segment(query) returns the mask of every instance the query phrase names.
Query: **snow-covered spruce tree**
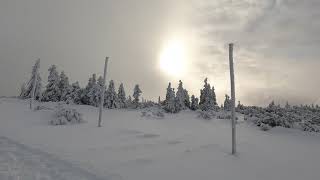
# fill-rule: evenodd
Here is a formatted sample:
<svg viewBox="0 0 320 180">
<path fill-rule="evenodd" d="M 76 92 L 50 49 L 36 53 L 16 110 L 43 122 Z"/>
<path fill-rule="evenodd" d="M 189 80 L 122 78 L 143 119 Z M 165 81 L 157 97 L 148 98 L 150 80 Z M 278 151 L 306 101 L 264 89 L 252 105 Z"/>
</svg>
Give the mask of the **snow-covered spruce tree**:
<svg viewBox="0 0 320 180">
<path fill-rule="evenodd" d="M 217 102 L 216 98 L 215 89 L 213 85 L 212 86 L 212 92 L 213 102 L 215 106 L 218 105 Z"/>
<path fill-rule="evenodd" d="M 81 96 L 80 98 L 81 93 L 81 89 L 78 81 L 74 83 L 71 86 L 70 93 L 66 95 L 66 102 L 69 104 L 81 104 Z"/>
<path fill-rule="evenodd" d="M 176 98 L 176 110 L 178 111 L 186 109 L 185 100 L 186 96 L 185 98 L 185 90 L 183 88 L 183 84 L 181 80 L 179 80 L 179 84 L 177 89 Z"/>
<path fill-rule="evenodd" d="M 184 99 L 185 101 L 184 102 L 186 107 L 189 108 L 190 108 L 190 97 L 188 92 L 185 88 L 184 90 L 184 94 L 185 98 Z"/>
<path fill-rule="evenodd" d="M 132 102 L 132 103 L 134 107 L 134 108 L 138 108 L 139 106 L 139 98 L 142 92 L 141 89 L 140 89 L 138 84 L 136 85 L 135 85 L 134 89 L 133 98 L 134 98 Z"/>
<path fill-rule="evenodd" d="M 60 100 L 60 93 L 59 84 L 60 78 L 59 80 L 59 75 L 58 73 L 55 65 L 53 65 L 48 69 L 49 73 L 48 78 L 48 83 L 44 92 L 43 91 L 43 96 L 42 100 L 45 101 L 49 101 L 56 102 Z"/>
<path fill-rule="evenodd" d="M 117 95 L 115 89 L 114 82 L 112 79 L 109 84 L 108 88 L 105 95 L 105 107 L 108 108 L 112 109 L 117 108 L 118 108 L 118 102 Z"/>
<path fill-rule="evenodd" d="M 121 83 L 118 90 L 118 98 L 119 108 L 126 108 L 127 106 L 126 98 L 126 94 L 124 88 L 123 83 Z"/>
<path fill-rule="evenodd" d="M 164 110 L 168 112 L 173 113 L 177 112 L 176 109 L 176 99 L 174 90 L 171 86 L 171 84 L 170 82 L 167 88 L 166 97 L 164 105 Z"/>
<path fill-rule="evenodd" d="M 42 85 L 39 70 L 37 74 L 35 69 L 40 68 L 40 61 L 37 61 L 33 67 L 32 70 L 31 77 L 27 84 L 24 84 L 21 88 L 21 90 L 20 97 L 24 99 L 31 98 L 32 88 L 33 90 L 34 80 L 36 79 L 35 95 L 35 99 L 40 100 L 41 100 L 42 96 L 42 91 L 41 93 Z"/>
<path fill-rule="evenodd" d="M 207 79 L 206 77 L 204 81 L 205 85 L 204 83 L 204 87 L 201 91 L 200 89 L 200 99 L 199 106 L 202 111 L 205 111 L 214 109 L 215 106 L 213 97 L 212 92 L 212 90 L 209 83 L 207 83 Z"/>
<path fill-rule="evenodd" d="M 130 95 L 129 95 L 127 100 L 126 101 L 127 107 L 129 108 L 133 108 L 132 99 Z"/>
<path fill-rule="evenodd" d="M 231 101 L 230 97 L 226 94 L 225 97 L 224 106 L 224 110 L 229 111 L 231 110 Z"/>
<path fill-rule="evenodd" d="M 81 95 L 81 100 L 82 104 L 89 105 L 91 105 L 90 96 L 90 94 L 89 94 L 91 90 L 96 83 L 96 74 L 93 74 L 92 77 L 89 78 L 88 83 L 84 89 L 82 90 Z"/>
<path fill-rule="evenodd" d="M 70 86 L 68 77 L 65 74 L 63 70 L 60 75 L 60 80 L 58 86 L 60 91 L 59 95 L 60 93 L 60 101 L 65 101 L 68 99 L 66 98 L 71 91 L 71 87 Z"/>
<path fill-rule="evenodd" d="M 291 107 L 288 102 L 287 100 L 285 107 L 286 109 L 290 109 Z"/>
<path fill-rule="evenodd" d="M 98 80 L 93 83 L 91 88 L 90 88 L 88 93 L 89 101 L 90 105 L 97 107 L 99 106 L 101 93 L 101 89 L 103 85 L 103 79 L 100 75 L 98 79 Z M 94 78 L 93 80 L 95 80 Z"/>
<path fill-rule="evenodd" d="M 199 109 L 198 100 L 199 99 L 194 97 L 196 96 L 192 95 L 191 98 L 191 103 L 190 108 L 191 110 L 195 110 Z"/>
</svg>

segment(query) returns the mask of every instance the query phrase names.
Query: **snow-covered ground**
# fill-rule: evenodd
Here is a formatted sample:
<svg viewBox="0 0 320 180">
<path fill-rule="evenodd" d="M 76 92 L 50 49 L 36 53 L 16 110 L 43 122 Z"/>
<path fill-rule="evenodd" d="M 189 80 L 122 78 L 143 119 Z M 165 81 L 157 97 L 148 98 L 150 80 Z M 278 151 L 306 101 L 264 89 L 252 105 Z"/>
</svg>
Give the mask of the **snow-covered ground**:
<svg viewBox="0 0 320 180">
<path fill-rule="evenodd" d="M 104 110 L 103 127 L 97 129 L 97 108 L 89 106 L 72 106 L 83 114 L 83 118 L 88 122 L 74 125 L 56 126 L 49 125 L 53 112 L 49 110 L 32 111 L 28 109 L 28 102 L 11 98 L 0 98 L 0 135 L 7 138 L 0 138 L 0 171 L 3 175 L 5 170 L 3 163 L 8 163 L 7 158 L 13 158 L 12 162 L 16 165 L 23 163 L 31 157 L 35 159 L 25 165 L 33 166 L 26 169 L 32 172 L 49 176 L 54 175 L 54 171 L 63 169 L 67 172 L 74 173 L 84 177 L 90 177 L 93 173 L 92 179 L 100 177 L 104 179 L 145 180 L 188 180 L 199 179 L 203 180 L 222 179 L 228 180 L 232 179 L 243 180 L 320 180 L 320 135 L 315 133 L 309 133 L 291 129 L 275 128 L 269 131 L 261 131 L 256 126 L 243 122 L 238 124 L 237 128 L 238 146 L 238 156 L 230 156 L 231 146 L 230 122 L 226 120 L 208 120 L 198 119 L 196 112 L 186 111 L 176 114 L 165 114 L 164 118 L 141 117 L 141 111 L 131 110 Z M 43 161 L 52 165 L 53 171 L 48 172 L 38 163 Z M 54 106 L 46 102 L 45 106 Z M 50 154 L 46 160 L 46 154 Z M 11 151 L 10 147 L 15 147 Z M 16 148 L 21 148 L 18 152 Z M 59 179 L 54 177 L 50 179 Z"/>
<path fill-rule="evenodd" d="M 22 144 L 13 141 L 9 139 L 4 137 L 0 137 L 0 179 L 3 180 L 68 180 L 103 180 L 104 178 L 99 178 L 95 175 L 89 173 L 84 170 L 77 167 L 65 161 L 59 160 L 59 158 L 53 156 L 47 153 L 37 150 L 32 149 Z"/>
</svg>

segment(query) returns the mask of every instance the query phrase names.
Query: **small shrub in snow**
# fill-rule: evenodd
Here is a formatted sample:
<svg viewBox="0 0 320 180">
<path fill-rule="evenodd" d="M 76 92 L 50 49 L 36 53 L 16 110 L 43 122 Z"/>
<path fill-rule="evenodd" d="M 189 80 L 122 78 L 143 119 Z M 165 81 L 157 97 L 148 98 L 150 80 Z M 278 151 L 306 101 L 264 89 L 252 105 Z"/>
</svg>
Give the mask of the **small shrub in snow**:
<svg viewBox="0 0 320 180">
<path fill-rule="evenodd" d="M 303 131 L 314 132 L 320 132 L 320 126 L 308 121 L 304 122 L 299 123 L 300 126 Z"/>
<path fill-rule="evenodd" d="M 74 124 L 83 122 L 82 115 L 81 113 L 77 112 L 77 110 L 75 109 L 70 108 L 65 106 L 66 105 L 59 104 L 56 108 L 55 110 L 54 119 L 49 122 L 53 125 L 59 125 Z"/>
<path fill-rule="evenodd" d="M 267 131 L 271 129 L 271 127 L 267 124 L 261 123 L 260 125 L 260 129 L 264 131 Z"/>
<path fill-rule="evenodd" d="M 52 109 L 46 106 L 39 106 L 41 105 L 35 107 L 35 111 L 44 110 L 52 110 Z"/>
<path fill-rule="evenodd" d="M 159 109 L 153 108 L 149 109 L 145 109 L 145 110 L 141 112 L 141 117 L 153 118 L 158 119 L 163 119 L 164 117 L 165 116 L 163 111 Z"/>
<path fill-rule="evenodd" d="M 320 108 L 316 106 L 300 105 L 302 106 L 291 106 L 287 103 L 285 107 L 280 107 L 282 106 L 276 105 L 272 101 L 269 106 L 265 108 L 253 106 L 241 106 L 241 108 L 237 108 L 237 111 L 245 115 L 245 119 L 254 123 L 258 126 L 265 124 L 269 125 L 271 127 L 279 126 L 287 128 L 296 128 L 301 129 L 305 131 L 316 132 L 320 132 Z"/>
<path fill-rule="evenodd" d="M 214 112 L 212 111 L 198 111 L 198 118 L 209 120 L 215 117 L 216 116 Z"/>
<path fill-rule="evenodd" d="M 217 119 L 227 119 L 231 120 L 232 116 L 231 117 L 231 112 L 229 111 L 223 111 L 225 110 L 216 112 L 216 115 Z M 238 120 L 238 118 L 236 115 L 235 119 Z"/>
</svg>

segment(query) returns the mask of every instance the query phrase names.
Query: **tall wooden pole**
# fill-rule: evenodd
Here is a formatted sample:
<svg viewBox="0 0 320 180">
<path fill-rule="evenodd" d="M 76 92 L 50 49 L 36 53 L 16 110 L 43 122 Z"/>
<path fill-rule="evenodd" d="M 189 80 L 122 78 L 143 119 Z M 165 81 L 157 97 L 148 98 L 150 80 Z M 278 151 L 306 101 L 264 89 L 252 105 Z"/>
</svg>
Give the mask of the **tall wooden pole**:
<svg viewBox="0 0 320 180">
<path fill-rule="evenodd" d="M 36 62 L 35 67 L 35 72 L 34 77 L 35 75 L 33 82 L 32 81 L 33 85 L 31 93 L 30 106 L 31 111 L 33 108 L 33 102 L 35 95 L 36 86 L 38 78 L 38 70 L 40 66 L 40 60 L 39 58 Z"/>
<path fill-rule="evenodd" d="M 236 152 L 236 128 L 235 111 L 235 88 L 234 75 L 233 58 L 233 45 L 231 42 L 229 45 L 229 58 L 230 70 L 231 94 L 231 103 L 232 123 L 232 154 L 234 155 Z"/>
<path fill-rule="evenodd" d="M 110 57 L 106 57 L 105 62 L 104 73 L 103 84 L 101 92 L 101 96 L 100 96 L 101 98 L 99 112 L 99 116 L 98 127 L 101 127 L 102 116 L 102 112 L 104 103 L 104 97 L 105 91 L 106 85 L 105 87 L 106 80 L 107 66 L 109 58 Z"/>
</svg>

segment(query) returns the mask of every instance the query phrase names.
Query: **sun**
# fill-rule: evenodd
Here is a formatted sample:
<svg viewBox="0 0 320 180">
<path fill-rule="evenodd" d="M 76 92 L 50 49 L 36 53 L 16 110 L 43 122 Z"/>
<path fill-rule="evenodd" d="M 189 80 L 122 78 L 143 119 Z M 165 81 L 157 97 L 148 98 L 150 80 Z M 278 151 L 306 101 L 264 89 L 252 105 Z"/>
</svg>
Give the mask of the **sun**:
<svg viewBox="0 0 320 180">
<path fill-rule="evenodd" d="M 163 71 L 169 75 L 177 76 L 182 75 L 185 70 L 186 57 L 185 52 L 185 47 L 183 42 L 179 40 L 171 40 L 166 43 L 160 55 L 160 67 L 162 71 Z"/>
</svg>

